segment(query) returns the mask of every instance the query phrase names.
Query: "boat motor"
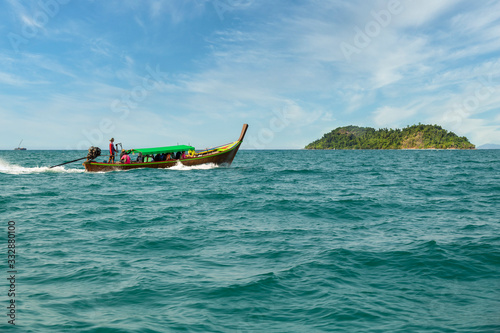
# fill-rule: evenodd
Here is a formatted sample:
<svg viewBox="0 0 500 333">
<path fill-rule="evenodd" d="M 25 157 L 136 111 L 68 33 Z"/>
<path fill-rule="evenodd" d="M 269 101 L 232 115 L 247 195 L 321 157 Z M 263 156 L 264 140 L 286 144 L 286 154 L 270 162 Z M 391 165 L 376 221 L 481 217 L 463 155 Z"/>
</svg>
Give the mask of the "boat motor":
<svg viewBox="0 0 500 333">
<path fill-rule="evenodd" d="M 99 156 L 101 155 L 101 149 L 98 147 L 91 146 L 88 151 L 87 160 L 93 160 Z"/>
</svg>

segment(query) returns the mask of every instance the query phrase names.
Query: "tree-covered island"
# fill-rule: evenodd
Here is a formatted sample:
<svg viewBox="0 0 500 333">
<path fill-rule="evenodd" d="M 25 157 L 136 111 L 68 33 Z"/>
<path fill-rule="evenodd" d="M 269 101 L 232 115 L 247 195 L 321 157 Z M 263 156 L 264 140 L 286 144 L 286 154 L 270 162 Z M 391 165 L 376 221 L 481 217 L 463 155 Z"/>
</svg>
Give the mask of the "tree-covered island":
<svg viewBox="0 0 500 333">
<path fill-rule="evenodd" d="M 470 143 L 466 137 L 459 137 L 454 133 L 448 131 L 437 125 L 427 125 L 419 124 L 400 129 L 389 129 L 385 128 L 377 130 L 368 127 L 348 126 L 337 128 L 326 134 L 322 138 L 307 145 L 304 149 L 475 149 L 474 145 Z"/>
</svg>

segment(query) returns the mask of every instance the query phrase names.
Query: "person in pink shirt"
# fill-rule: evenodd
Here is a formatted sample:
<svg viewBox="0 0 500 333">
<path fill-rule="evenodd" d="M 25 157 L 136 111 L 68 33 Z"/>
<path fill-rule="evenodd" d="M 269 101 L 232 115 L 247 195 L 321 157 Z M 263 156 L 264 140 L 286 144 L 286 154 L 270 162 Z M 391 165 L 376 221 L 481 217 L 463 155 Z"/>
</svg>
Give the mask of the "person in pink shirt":
<svg viewBox="0 0 500 333">
<path fill-rule="evenodd" d="M 122 154 L 121 161 L 125 164 L 129 164 L 131 163 L 131 159 L 129 155 L 124 153 L 124 150 L 122 150 L 123 156 Z"/>
</svg>

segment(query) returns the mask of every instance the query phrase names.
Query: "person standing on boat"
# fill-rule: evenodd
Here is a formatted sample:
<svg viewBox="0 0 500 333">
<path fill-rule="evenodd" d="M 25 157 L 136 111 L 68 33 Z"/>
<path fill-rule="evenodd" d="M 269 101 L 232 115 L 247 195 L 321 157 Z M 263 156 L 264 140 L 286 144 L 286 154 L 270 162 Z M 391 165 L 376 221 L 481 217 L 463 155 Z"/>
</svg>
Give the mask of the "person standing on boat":
<svg viewBox="0 0 500 333">
<path fill-rule="evenodd" d="M 110 154 L 109 158 L 108 163 L 114 163 L 115 159 L 115 155 L 116 151 L 114 144 L 114 138 L 111 138 L 110 141 L 109 148 Z"/>
</svg>

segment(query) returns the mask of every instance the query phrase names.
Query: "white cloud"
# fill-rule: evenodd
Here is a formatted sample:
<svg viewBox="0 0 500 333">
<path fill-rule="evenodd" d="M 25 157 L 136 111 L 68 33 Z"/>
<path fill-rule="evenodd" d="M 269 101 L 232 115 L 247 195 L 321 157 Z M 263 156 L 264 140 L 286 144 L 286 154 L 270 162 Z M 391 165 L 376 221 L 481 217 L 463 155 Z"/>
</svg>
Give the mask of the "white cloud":
<svg viewBox="0 0 500 333">
<path fill-rule="evenodd" d="M 495 125 L 491 126 L 489 123 L 484 120 L 478 119 L 470 119 L 455 128 L 450 129 L 460 136 L 464 136 L 468 137 L 469 141 L 477 146 L 489 143 L 495 143 L 500 142 L 500 133 L 499 126 Z"/>
<path fill-rule="evenodd" d="M 417 1 L 409 0 L 402 0 L 402 13 L 396 17 L 395 21 L 396 21 L 398 25 L 405 26 L 415 26 L 420 27 L 426 24 L 428 24 L 442 15 L 462 2 L 464 0 L 442 0 L 438 1 L 432 0 L 421 0 Z"/>
<path fill-rule="evenodd" d="M 0 97 L 5 110 L 22 110 L 37 120 L 36 110 L 42 109 L 55 121 L 68 124 L 71 131 L 55 126 L 56 130 L 81 139 L 83 128 L 92 128 L 95 121 L 111 113 L 110 102 L 130 93 L 144 79 L 146 65 L 172 68 L 159 88 L 150 92 L 120 127 L 139 141 L 141 132 L 132 124 L 136 116 L 143 114 L 154 123 L 167 127 L 173 123 L 183 124 L 194 136 L 207 122 L 226 125 L 250 120 L 265 127 L 274 111 L 289 108 L 297 121 L 279 134 L 270 145 L 301 140 L 309 128 L 317 130 L 335 122 L 364 121 L 387 127 L 406 125 L 414 121 L 435 120 L 451 126 L 449 111 L 475 94 L 483 78 L 493 73 L 492 87 L 496 93 L 481 99 L 474 111 L 460 115 L 462 124 L 457 125 L 458 132 L 481 131 L 495 135 L 498 125 L 486 119 L 499 119 L 491 114 L 500 109 L 498 69 L 500 3 L 489 1 L 477 6 L 465 5 L 464 1 L 417 1 L 400 0 L 404 8 L 363 47 L 347 62 L 339 46 L 342 42 L 354 44 L 355 28 L 365 29 L 370 20 L 376 22 L 372 13 L 387 9 L 388 1 L 319 1 L 300 2 L 228 1 L 230 7 L 220 19 L 212 2 L 203 0 L 182 2 L 149 0 L 142 3 L 130 0 L 91 3 L 97 16 L 90 22 L 74 16 L 68 11 L 28 48 L 27 52 L 11 57 L 0 53 L 0 60 L 5 66 L 0 73 L 0 84 L 14 91 L 13 95 L 27 97 L 11 103 L 8 93 Z M 31 9 L 13 0 L 8 0 L 16 21 L 28 23 Z M 99 22 L 101 18 L 131 23 L 126 36 Z M 64 109 L 77 111 L 78 123 L 65 115 Z M 26 90 L 34 85 L 40 86 L 35 92 Z M 172 134 L 182 137 L 182 132 L 174 130 Z M 67 6 L 86 6 L 71 2 Z M 180 40 L 180 30 L 187 39 Z"/>
<path fill-rule="evenodd" d="M 0 84 L 4 84 L 14 86 L 23 86 L 29 84 L 30 82 L 25 80 L 21 77 L 8 73 L 0 72 Z"/>
<path fill-rule="evenodd" d="M 477 6 L 468 11 L 459 13 L 451 18 L 450 22 L 452 29 L 458 31 L 462 34 L 471 34 L 478 33 L 482 34 L 487 29 L 494 27 L 498 27 L 497 23 L 500 18 L 500 3 L 494 1 L 482 6 Z"/>
<path fill-rule="evenodd" d="M 377 109 L 374 113 L 374 121 L 378 127 L 399 127 L 402 125 L 403 121 L 408 119 L 416 113 L 416 109 L 402 108 L 385 106 Z"/>
</svg>

